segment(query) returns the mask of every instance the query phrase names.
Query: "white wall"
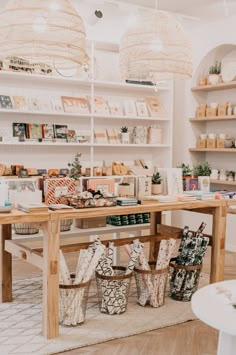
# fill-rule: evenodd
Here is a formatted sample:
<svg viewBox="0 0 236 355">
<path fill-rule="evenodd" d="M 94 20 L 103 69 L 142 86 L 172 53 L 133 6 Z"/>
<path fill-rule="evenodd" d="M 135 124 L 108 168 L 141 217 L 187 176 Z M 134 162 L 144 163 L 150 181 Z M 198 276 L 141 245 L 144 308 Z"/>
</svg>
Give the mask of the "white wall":
<svg viewBox="0 0 236 355">
<path fill-rule="evenodd" d="M 206 25 L 202 25 L 197 28 L 191 30 L 191 35 L 193 46 L 193 63 L 194 67 L 193 80 L 175 83 L 174 118 L 174 128 L 173 126 L 174 137 L 173 148 L 174 146 L 173 157 L 173 167 L 183 162 L 190 163 L 196 159 L 201 159 L 201 156 L 195 155 L 190 155 L 188 148 L 195 146 L 195 139 L 197 132 L 196 125 L 190 125 L 189 118 L 193 116 L 195 108 L 194 99 L 191 90 L 191 86 L 197 85 L 196 78 L 197 69 L 204 57 L 213 49 L 224 44 L 236 44 L 235 27 L 236 16 L 228 18 L 225 17 L 220 21 Z M 202 220 L 208 222 L 208 228 L 207 232 L 211 232 L 211 218 L 201 215 L 195 215 L 188 213 L 181 213 L 177 212 L 173 217 L 173 223 L 181 227 L 187 222 L 189 226 L 195 230 Z M 228 214 L 227 233 L 226 246 L 227 250 L 236 251 L 236 237 L 233 236 L 236 234 L 236 217 Z M 232 162 L 232 156 L 231 158 L 225 154 L 219 157 L 215 153 L 216 159 L 220 159 L 225 161 L 225 164 Z M 202 155 L 202 159 L 206 156 Z M 208 159 L 209 155 L 205 157 Z"/>
</svg>

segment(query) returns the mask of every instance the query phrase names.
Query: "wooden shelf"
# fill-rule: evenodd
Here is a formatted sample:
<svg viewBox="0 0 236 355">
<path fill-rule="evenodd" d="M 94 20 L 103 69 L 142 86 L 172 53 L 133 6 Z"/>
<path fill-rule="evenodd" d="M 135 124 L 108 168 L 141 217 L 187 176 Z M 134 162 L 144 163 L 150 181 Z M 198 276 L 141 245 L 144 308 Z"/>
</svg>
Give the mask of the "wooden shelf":
<svg viewBox="0 0 236 355">
<path fill-rule="evenodd" d="M 125 147 L 142 148 L 170 148 L 170 146 L 165 144 L 108 144 L 110 143 L 98 144 L 96 143 L 92 146 L 97 147 L 121 147 L 125 148 Z"/>
<path fill-rule="evenodd" d="M 225 185 L 229 185 L 233 186 L 235 185 L 236 187 L 236 181 L 232 181 L 218 180 L 212 179 L 211 178 L 210 183 L 214 184 Z"/>
<path fill-rule="evenodd" d="M 236 120 L 236 116 L 230 115 L 232 116 L 216 116 L 200 118 L 190 118 L 190 122 L 204 122 L 208 121 L 206 122 L 215 121 L 221 121 Z"/>
<path fill-rule="evenodd" d="M 211 85 L 197 86 L 192 88 L 191 90 L 194 92 L 207 92 L 214 91 L 225 90 L 232 89 L 236 88 L 236 81 L 230 81 L 232 82 L 224 83 L 220 83 L 216 85 Z"/>
<path fill-rule="evenodd" d="M 192 152 L 214 152 L 218 153 L 216 152 L 227 153 L 236 153 L 236 148 L 190 148 L 189 151 Z"/>
</svg>

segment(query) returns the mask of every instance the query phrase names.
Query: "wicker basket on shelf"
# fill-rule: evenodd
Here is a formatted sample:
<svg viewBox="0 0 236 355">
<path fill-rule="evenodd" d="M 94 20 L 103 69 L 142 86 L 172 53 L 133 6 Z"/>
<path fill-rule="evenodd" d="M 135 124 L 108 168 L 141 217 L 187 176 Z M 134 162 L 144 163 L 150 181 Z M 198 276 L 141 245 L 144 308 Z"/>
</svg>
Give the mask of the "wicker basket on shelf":
<svg viewBox="0 0 236 355">
<path fill-rule="evenodd" d="M 34 227 L 32 224 L 28 223 L 18 223 L 13 225 L 14 227 L 15 233 L 19 235 L 26 235 L 37 234 L 39 231 L 39 229 Z"/>
</svg>

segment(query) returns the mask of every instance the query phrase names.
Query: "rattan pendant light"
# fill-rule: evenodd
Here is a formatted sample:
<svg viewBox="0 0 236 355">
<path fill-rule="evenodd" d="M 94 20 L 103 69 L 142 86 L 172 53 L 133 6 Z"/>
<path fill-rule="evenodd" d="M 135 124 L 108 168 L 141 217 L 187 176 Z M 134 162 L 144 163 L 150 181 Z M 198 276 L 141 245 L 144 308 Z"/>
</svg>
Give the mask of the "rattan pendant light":
<svg viewBox="0 0 236 355">
<path fill-rule="evenodd" d="M 120 69 L 122 78 L 126 80 L 151 81 L 156 84 L 160 81 L 180 79 L 185 79 L 191 77 L 192 73 L 192 58 L 191 43 L 186 34 L 181 24 L 170 14 L 166 12 L 157 10 L 152 12 L 148 12 L 138 17 L 135 23 L 122 37 L 120 45 Z"/>
<path fill-rule="evenodd" d="M 43 62 L 61 68 L 67 68 L 72 65 L 80 65 L 87 61 L 88 57 L 86 53 L 86 37 L 84 25 L 82 19 L 68 0 L 11 0 L 7 5 L 0 13 L 0 57 L 5 58 L 11 56 L 17 56 L 32 61 Z"/>
</svg>

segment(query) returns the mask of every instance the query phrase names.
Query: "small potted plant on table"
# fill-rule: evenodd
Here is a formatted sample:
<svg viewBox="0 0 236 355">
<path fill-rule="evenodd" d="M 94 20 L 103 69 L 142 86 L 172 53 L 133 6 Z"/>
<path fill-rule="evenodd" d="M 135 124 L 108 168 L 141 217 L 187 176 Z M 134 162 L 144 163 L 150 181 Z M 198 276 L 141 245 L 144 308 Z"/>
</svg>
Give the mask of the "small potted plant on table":
<svg viewBox="0 0 236 355">
<path fill-rule="evenodd" d="M 161 180 L 162 182 L 161 176 L 159 172 L 155 172 L 157 173 L 153 173 L 152 178 L 152 188 L 151 190 L 153 195 L 157 195 L 162 193 L 162 189 Z"/>
<path fill-rule="evenodd" d="M 218 84 L 219 82 L 221 70 L 221 62 L 216 61 L 214 66 L 213 64 L 209 69 L 208 83 L 214 85 Z"/>
<path fill-rule="evenodd" d="M 210 182 L 211 168 L 208 162 L 206 161 L 202 161 L 204 162 L 199 162 L 194 165 L 193 170 L 193 174 L 197 176 L 198 176 L 198 180 L 199 190 L 206 191 L 204 192 L 209 192 L 210 188 Z"/>
<path fill-rule="evenodd" d="M 121 143 L 124 144 L 129 144 L 130 142 L 128 128 L 127 126 L 123 126 L 120 128 L 121 134 Z"/>
<path fill-rule="evenodd" d="M 189 184 L 187 184 L 187 180 L 188 182 L 191 178 L 192 180 L 192 169 L 191 169 L 189 164 L 182 163 L 176 167 L 182 169 L 182 173 L 183 187 L 183 191 L 186 191 L 189 186 Z"/>
<path fill-rule="evenodd" d="M 118 195 L 121 197 L 125 197 L 130 196 L 130 184 L 128 182 L 122 181 L 124 182 L 119 183 L 118 188 Z"/>
</svg>

